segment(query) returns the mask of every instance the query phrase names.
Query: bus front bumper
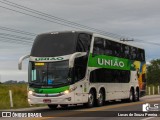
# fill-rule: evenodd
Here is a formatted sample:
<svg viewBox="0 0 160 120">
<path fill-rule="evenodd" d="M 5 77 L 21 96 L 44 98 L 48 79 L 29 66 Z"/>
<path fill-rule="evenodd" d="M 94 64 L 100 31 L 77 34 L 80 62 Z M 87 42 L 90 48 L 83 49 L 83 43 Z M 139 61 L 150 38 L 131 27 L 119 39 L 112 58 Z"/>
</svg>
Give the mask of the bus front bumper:
<svg viewBox="0 0 160 120">
<path fill-rule="evenodd" d="M 54 97 L 45 96 L 47 97 L 43 96 L 36 96 L 29 94 L 28 95 L 28 103 L 32 105 L 33 104 L 74 104 L 74 94 L 73 93 L 70 93 L 62 95 Z"/>
</svg>

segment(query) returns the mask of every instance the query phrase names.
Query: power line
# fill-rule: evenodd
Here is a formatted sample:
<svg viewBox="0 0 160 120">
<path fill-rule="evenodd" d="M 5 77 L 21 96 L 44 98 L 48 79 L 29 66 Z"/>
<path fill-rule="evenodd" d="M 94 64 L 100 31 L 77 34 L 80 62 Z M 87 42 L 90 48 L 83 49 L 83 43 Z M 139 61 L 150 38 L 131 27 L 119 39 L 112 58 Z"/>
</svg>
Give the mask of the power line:
<svg viewBox="0 0 160 120">
<path fill-rule="evenodd" d="M 33 42 L 25 41 L 17 39 L 6 37 L 1 36 L 0 39 L 1 37 L 1 41 L 6 42 L 10 42 L 16 44 L 18 43 L 19 45 L 19 43 L 24 45 L 31 44 L 33 44 Z M 5 40 L 4 41 L 4 39 L 5 39 Z M 24 43 L 25 43 L 26 44 L 24 44 Z"/>
<path fill-rule="evenodd" d="M 78 28 L 85 29 L 83 28 L 88 29 L 94 31 L 96 31 L 101 34 L 104 35 L 109 35 L 109 36 L 111 35 L 113 37 L 126 38 L 123 36 L 112 33 L 107 32 L 102 30 L 97 29 L 83 25 L 81 25 L 81 24 L 69 21 L 55 16 L 47 14 L 43 12 L 38 11 L 24 6 L 18 4 L 5 0 L 2 0 L 6 2 L 4 2 L 0 1 L 0 2 L 8 5 L 14 7 L 18 8 L 22 10 L 27 11 L 31 13 L 36 13 L 34 14 L 49 18 L 55 20 L 56 20 L 56 21 L 49 20 L 45 18 L 43 18 L 33 15 L 19 11 L 18 11 L 14 9 L 7 8 L 3 6 L 0 6 L 1 7 L 5 9 L 6 9 L 16 12 L 27 15 L 33 17 L 43 20 L 58 24 L 63 25 L 69 27 L 76 28 L 76 29 Z M 148 42 L 141 40 L 137 40 L 137 41 L 145 43 L 149 44 L 158 45 L 160 44 L 158 43 Z M 4 3 L 7 2 L 9 3 Z M 59 23 L 62 22 L 64 23 Z M 57 20 L 58 22 L 56 22 Z"/>
<path fill-rule="evenodd" d="M 153 45 L 160 46 L 160 43 L 151 42 L 142 40 L 135 40 L 134 42 L 145 44 L 152 44 Z"/>
<path fill-rule="evenodd" d="M 1 50 L 6 49 L 10 50 L 11 48 L 13 50 L 15 48 L 22 48 L 26 47 L 24 48 L 28 48 L 31 49 L 28 47 L 32 45 L 27 45 L 23 43 L 15 43 L 14 45 L 14 42 L 10 41 L 5 42 L 7 41 L 1 41 L 1 42 L 0 46 Z M 17 47 L 18 46 L 20 47 Z M 22 46 L 23 46 L 23 47 L 22 47 Z"/>
<path fill-rule="evenodd" d="M 18 43 L 18 44 L 22 43 L 22 44 L 26 43 L 29 44 L 27 43 L 31 44 L 32 43 L 33 45 L 33 39 L 31 38 L 24 37 L 10 34 L 4 33 L 0 33 L 1 42 L 11 42 L 15 44 Z M 4 41 L 4 39 L 5 39 L 5 40 Z M 7 39 L 7 40 L 6 41 L 6 39 Z"/>
<path fill-rule="evenodd" d="M 66 25 L 64 26 L 72 27 L 73 29 L 73 25 L 79 28 L 88 29 L 94 31 L 95 31 L 104 35 L 104 34 L 107 35 L 118 38 L 122 38 L 123 37 L 124 39 L 124 36 L 119 35 L 112 33 L 107 32 L 102 30 L 97 29 L 83 25 L 82 25 L 78 23 L 73 22 L 60 18 L 59 18 L 55 16 L 44 13 L 30 8 L 20 5 L 17 4 L 6 0 L 2 0 L 5 1 L 5 2 L 0 1 L 0 2 L 8 5 L 14 7 L 19 8 L 19 9 L 27 11 L 33 13 L 37 14 L 41 16 L 47 17 L 48 18 L 53 19 L 57 21 L 59 22 L 58 23 L 56 21 L 56 23 L 61 25 Z M 61 23 L 59 23 L 60 22 L 63 22 L 63 24 Z M 9 3 L 4 3 L 7 2 Z M 68 25 L 69 23 L 69 26 Z"/>
<path fill-rule="evenodd" d="M 160 43 L 151 42 L 142 40 L 138 40 L 130 39 L 122 39 L 119 41 L 126 42 L 135 42 L 143 44 L 150 44 L 160 46 Z"/>
<path fill-rule="evenodd" d="M 24 31 L 11 28 L 7 28 L 7 27 L 0 26 L 0 29 L 6 31 L 12 32 L 16 33 L 21 34 L 32 36 L 36 36 L 36 34 L 34 33 L 32 33 Z"/>
<path fill-rule="evenodd" d="M 0 6 L 2 8 L 12 11 L 26 15 L 36 18 L 50 22 L 58 24 L 69 27 L 76 28 L 77 30 L 77 27 L 73 27 L 69 25 L 67 25 L 60 23 L 50 20 L 36 16 L 28 14 L 28 13 L 21 12 L 13 9 L 2 6 Z"/>
<path fill-rule="evenodd" d="M 15 35 L 4 33 L 0 33 L 1 36 L 5 36 L 9 37 L 7 36 L 12 37 L 24 40 L 28 40 L 28 41 L 32 40 L 33 42 L 33 39 L 31 38 L 24 37 Z"/>
</svg>

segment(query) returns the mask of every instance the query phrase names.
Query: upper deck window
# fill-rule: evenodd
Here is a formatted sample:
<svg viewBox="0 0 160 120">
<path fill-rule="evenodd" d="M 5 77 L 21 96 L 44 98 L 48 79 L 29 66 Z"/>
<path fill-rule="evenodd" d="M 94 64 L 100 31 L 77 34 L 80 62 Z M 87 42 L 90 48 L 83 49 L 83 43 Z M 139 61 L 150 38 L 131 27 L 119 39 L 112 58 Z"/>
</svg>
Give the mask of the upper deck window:
<svg viewBox="0 0 160 120">
<path fill-rule="evenodd" d="M 95 37 L 94 40 L 93 55 L 104 55 L 118 57 L 132 60 L 145 61 L 145 53 L 143 49 L 138 48 L 128 45 L 114 41 L 112 41 L 110 40 L 97 37 Z"/>
</svg>

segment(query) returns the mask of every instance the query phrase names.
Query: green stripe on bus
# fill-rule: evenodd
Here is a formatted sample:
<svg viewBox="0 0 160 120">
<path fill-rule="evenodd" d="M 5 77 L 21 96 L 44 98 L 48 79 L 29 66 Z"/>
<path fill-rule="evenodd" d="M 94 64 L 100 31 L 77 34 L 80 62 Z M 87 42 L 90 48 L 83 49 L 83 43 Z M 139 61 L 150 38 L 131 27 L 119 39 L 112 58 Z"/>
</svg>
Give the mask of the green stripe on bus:
<svg viewBox="0 0 160 120">
<path fill-rule="evenodd" d="M 69 90 L 69 86 L 63 86 L 65 87 L 53 88 L 33 88 L 34 90 L 34 92 L 39 93 L 45 94 L 58 93 L 66 91 L 64 90 Z"/>
<path fill-rule="evenodd" d="M 131 69 L 133 66 L 133 61 L 131 60 L 117 57 L 102 55 L 98 55 L 92 56 L 92 54 L 90 54 L 89 59 L 88 66 L 90 67 L 105 68 L 113 69 L 126 70 L 131 70 Z"/>
</svg>

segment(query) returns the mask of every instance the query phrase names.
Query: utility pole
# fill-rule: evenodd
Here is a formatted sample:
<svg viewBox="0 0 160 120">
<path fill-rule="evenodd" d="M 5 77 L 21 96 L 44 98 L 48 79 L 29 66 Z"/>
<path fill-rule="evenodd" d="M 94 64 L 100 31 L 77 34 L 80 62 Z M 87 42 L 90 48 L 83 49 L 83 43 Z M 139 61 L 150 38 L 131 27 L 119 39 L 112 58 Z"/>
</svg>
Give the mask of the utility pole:
<svg viewBox="0 0 160 120">
<path fill-rule="evenodd" d="M 1 80 L 1 74 L 0 77 L 0 83 L 2 83 Z"/>
</svg>

